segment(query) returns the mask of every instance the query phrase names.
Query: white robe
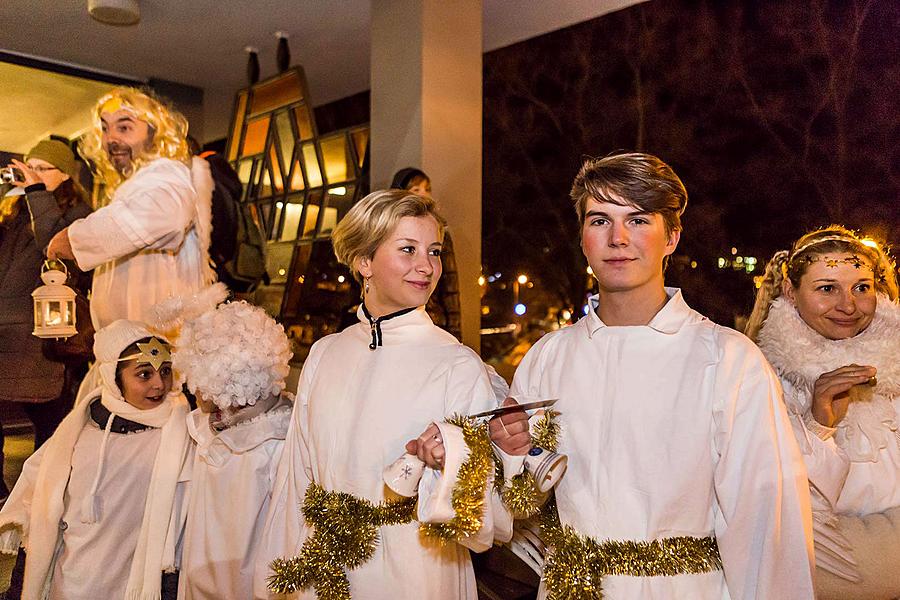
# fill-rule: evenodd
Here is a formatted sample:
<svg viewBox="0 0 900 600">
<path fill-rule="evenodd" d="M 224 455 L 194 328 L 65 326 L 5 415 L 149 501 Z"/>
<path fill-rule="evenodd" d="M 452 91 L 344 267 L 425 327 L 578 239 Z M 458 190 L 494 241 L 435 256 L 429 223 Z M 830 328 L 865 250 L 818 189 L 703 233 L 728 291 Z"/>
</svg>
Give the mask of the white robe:
<svg viewBox="0 0 900 600">
<path fill-rule="evenodd" d="M 869 326 L 855 337 L 839 340 L 827 340 L 804 323 L 795 309 L 784 297 L 774 300 L 759 336 L 760 347 L 782 379 L 786 403 L 800 448 L 807 467 L 812 496 L 817 570 L 816 592 L 824 600 L 843 598 L 877 599 L 900 596 L 900 433 L 900 307 L 885 296 L 879 296 L 875 315 Z M 850 405 L 846 416 L 833 429 L 817 423 L 811 414 L 812 394 L 816 381 L 822 374 L 850 364 L 875 366 L 877 370 L 877 386 L 855 386 L 850 392 Z"/>
<path fill-rule="evenodd" d="M 685 305 L 679 290 L 667 288 L 668 302 L 646 326 L 607 327 L 593 310 L 573 326 L 543 336 L 530 350 L 515 373 L 511 394 L 517 397 L 556 398 L 560 426 L 559 452 L 569 455 L 568 469 L 555 490 L 561 522 L 596 540 L 645 541 L 675 536 L 716 537 L 725 570 L 667 577 L 606 576 L 603 581 L 604 597 L 610 600 L 634 599 L 812 599 L 812 545 L 809 500 L 805 470 L 783 406 L 779 382 L 757 348 L 741 334 L 711 322 Z"/>
<path fill-rule="evenodd" d="M 89 417 L 82 428 L 74 447 L 64 498 L 64 504 L 52 573 L 49 583 L 49 599 L 54 600 L 95 600 L 99 598 L 124 598 L 129 575 L 143 520 L 148 492 L 162 432 L 158 427 L 127 434 L 110 433 L 102 461 L 103 472 L 97 492 L 100 509 L 100 520 L 94 523 L 83 523 L 85 498 L 89 495 L 97 473 L 98 464 L 104 431 Z M 22 472 L 0 518 L 4 521 L 23 524 L 26 533 L 30 529 L 31 511 L 34 494 L 47 492 L 36 487 L 40 466 L 49 445 L 45 444 L 25 461 Z M 183 515 L 179 508 L 186 497 L 189 474 L 186 470 L 178 479 L 171 524 L 181 524 Z M 12 531 L 5 531 L 3 536 L 18 540 L 19 536 Z M 26 535 L 22 542 L 27 552 L 30 543 Z M 87 411 L 87 405 L 77 406 L 74 411 Z"/>
<path fill-rule="evenodd" d="M 74 449 L 70 479 L 66 492 L 66 506 L 63 518 L 66 528 L 62 533 L 61 551 L 56 562 L 50 590 L 51 600 L 95 600 L 100 589 L 107 598 L 124 598 L 134 551 L 138 541 L 153 465 L 146 457 L 157 455 L 162 430 L 154 428 L 127 434 L 110 434 L 103 462 L 103 476 L 98 493 L 101 504 L 101 521 L 89 524 L 82 522 L 82 499 L 88 495 L 96 474 L 103 431 L 92 421 L 88 421 Z"/>
<path fill-rule="evenodd" d="M 269 503 L 276 468 L 290 420 L 291 408 L 290 404 L 279 406 L 250 420 L 214 434 L 209 425 L 209 415 L 197 409 L 188 416 L 188 430 L 196 445 L 190 499 L 179 582 L 179 598 L 185 600 L 246 600 L 251 598 L 256 553 Z"/>
<path fill-rule="evenodd" d="M 470 414 L 495 407 L 496 399 L 483 363 L 474 352 L 437 327 L 421 308 L 382 323 L 383 345 L 371 351 L 372 335 L 368 323 L 360 323 L 315 343 L 303 367 L 290 428 L 277 474 L 260 554 L 254 591 L 258 598 L 270 597 L 264 587 L 272 558 L 295 556 L 311 532 L 299 511 L 308 485 L 313 481 L 328 491 L 342 491 L 378 504 L 388 498 L 382 478 L 382 469 L 403 454 L 406 442 L 419 436 L 431 422 L 439 422 L 455 413 Z M 382 527 L 379 531 L 380 540 L 370 561 L 348 573 L 352 597 L 356 600 L 476 600 L 477 592 L 468 548 L 454 543 L 440 544 L 419 534 L 417 522 Z M 466 545 L 480 551 L 489 548 L 496 532 L 501 539 L 511 536 L 511 526 L 502 510 L 494 511 L 488 502 L 481 531 L 467 539 Z M 444 498 L 456 479 L 427 469 L 419 488 L 419 519 L 429 490 Z M 311 589 L 298 597 L 316 598 Z"/>
<path fill-rule="evenodd" d="M 108 205 L 71 224 L 68 229 L 68 235 L 77 264 L 84 271 L 94 270 L 91 304 L 91 314 L 96 331 L 118 319 L 154 322 L 148 308 L 170 297 L 192 294 L 211 281 L 208 257 L 210 220 L 209 211 L 212 183 L 208 168 L 195 161 L 193 180 L 191 169 L 176 160 L 160 158 L 143 167 L 118 187 Z"/>
</svg>

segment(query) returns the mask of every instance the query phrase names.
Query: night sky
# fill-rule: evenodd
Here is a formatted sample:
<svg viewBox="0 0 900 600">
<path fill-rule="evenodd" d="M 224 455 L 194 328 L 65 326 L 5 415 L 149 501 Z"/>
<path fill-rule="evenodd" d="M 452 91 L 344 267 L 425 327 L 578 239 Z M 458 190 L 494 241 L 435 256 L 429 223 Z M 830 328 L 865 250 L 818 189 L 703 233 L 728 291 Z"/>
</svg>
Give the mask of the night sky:
<svg viewBox="0 0 900 600">
<path fill-rule="evenodd" d="M 690 195 L 681 244 L 666 276 L 670 284 L 682 286 L 689 303 L 722 324 L 733 325 L 734 315 L 749 312 L 754 291 L 752 277 L 761 274 L 766 259 L 808 230 L 834 221 L 900 246 L 900 153 L 897 146 L 900 82 L 900 4 L 894 0 L 847 1 L 745 2 L 654 0 L 484 55 L 484 262 L 488 271 L 533 273 L 543 290 L 562 305 L 581 307 L 586 289 L 585 262 L 578 246 L 577 224 L 567 193 L 584 156 L 601 156 L 617 150 L 652 152 L 671 164 L 682 178 Z M 730 248 L 759 260 L 755 273 L 718 268 L 718 257 L 734 258 Z"/>
</svg>

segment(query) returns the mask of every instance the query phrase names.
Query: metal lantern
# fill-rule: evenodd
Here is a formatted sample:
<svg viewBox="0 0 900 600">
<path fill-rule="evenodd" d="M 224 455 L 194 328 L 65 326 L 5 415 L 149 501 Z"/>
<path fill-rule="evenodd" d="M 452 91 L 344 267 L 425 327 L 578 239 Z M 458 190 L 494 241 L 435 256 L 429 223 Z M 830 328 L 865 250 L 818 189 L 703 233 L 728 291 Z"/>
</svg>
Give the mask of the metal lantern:
<svg viewBox="0 0 900 600">
<path fill-rule="evenodd" d="M 38 288 L 31 294 L 34 300 L 34 335 L 40 338 L 66 338 L 77 334 L 75 302 L 76 295 L 75 291 L 64 284 L 68 276 L 67 267 L 60 261 L 56 262 L 63 268 L 63 272 L 50 265 L 49 261 L 45 261 L 42 269 L 41 278 L 45 285 Z"/>
</svg>

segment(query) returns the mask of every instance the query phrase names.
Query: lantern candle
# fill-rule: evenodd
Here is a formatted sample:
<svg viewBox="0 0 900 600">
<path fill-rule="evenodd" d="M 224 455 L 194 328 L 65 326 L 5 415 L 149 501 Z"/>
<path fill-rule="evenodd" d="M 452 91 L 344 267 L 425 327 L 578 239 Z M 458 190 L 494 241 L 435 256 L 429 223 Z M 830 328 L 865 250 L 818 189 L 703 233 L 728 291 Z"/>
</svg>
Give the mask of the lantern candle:
<svg viewBox="0 0 900 600">
<path fill-rule="evenodd" d="M 66 338 L 76 334 L 77 330 L 75 326 L 75 291 L 64 285 L 67 278 L 67 268 L 61 263 L 63 271 L 50 267 L 49 262 L 45 262 L 42 269 L 41 278 L 45 284 L 33 291 L 35 324 L 33 335 L 43 338 Z"/>
</svg>

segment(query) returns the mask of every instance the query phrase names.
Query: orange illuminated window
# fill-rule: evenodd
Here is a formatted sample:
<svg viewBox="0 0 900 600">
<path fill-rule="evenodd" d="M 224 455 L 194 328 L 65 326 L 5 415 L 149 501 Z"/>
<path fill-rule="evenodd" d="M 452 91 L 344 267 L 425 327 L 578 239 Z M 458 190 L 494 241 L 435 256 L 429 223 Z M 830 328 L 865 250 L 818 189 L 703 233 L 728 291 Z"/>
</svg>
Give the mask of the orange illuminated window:
<svg viewBox="0 0 900 600">
<path fill-rule="evenodd" d="M 353 160 L 350 154 L 345 135 L 343 133 L 338 136 L 321 140 L 321 148 L 326 176 L 326 180 L 330 183 L 342 182 L 354 178 L 355 172 L 353 165 Z"/>
<path fill-rule="evenodd" d="M 362 168 L 369 138 L 369 129 L 362 129 L 353 132 L 351 136 L 355 149 L 359 168 Z"/>
<path fill-rule="evenodd" d="M 284 75 L 273 80 L 256 86 L 253 90 L 250 112 L 250 116 L 256 116 L 302 100 L 302 91 L 300 79 L 295 71 L 288 71 Z"/>
<path fill-rule="evenodd" d="M 298 106 L 294 108 L 294 113 L 301 141 L 302 140 L 306 140 L 313 137 L 313 132 L 308 107 L 305 105 Z"/>
<path fill-rule="evenodd" d="M 244 139 L 241 152 L 241 157 L 262 153 L 264 149 L 269 125 L 270 117 L 266 116 L 261 118 L 249 121 L 247 125 L 246 137 Z"/>
<path fill-rule="evenodd" d="M 231 145 L 229 149 L 228 160 L 232 161 L 236 160 L 237 156 L 238 145 L 237 141 L 241 139 L 241 135 L 244 121 L 244 116 L 246 111 L 247 97 L 247 92 L 241 92 L 238 96 L 233 128 L 231 138 Z"/>
</svg>

